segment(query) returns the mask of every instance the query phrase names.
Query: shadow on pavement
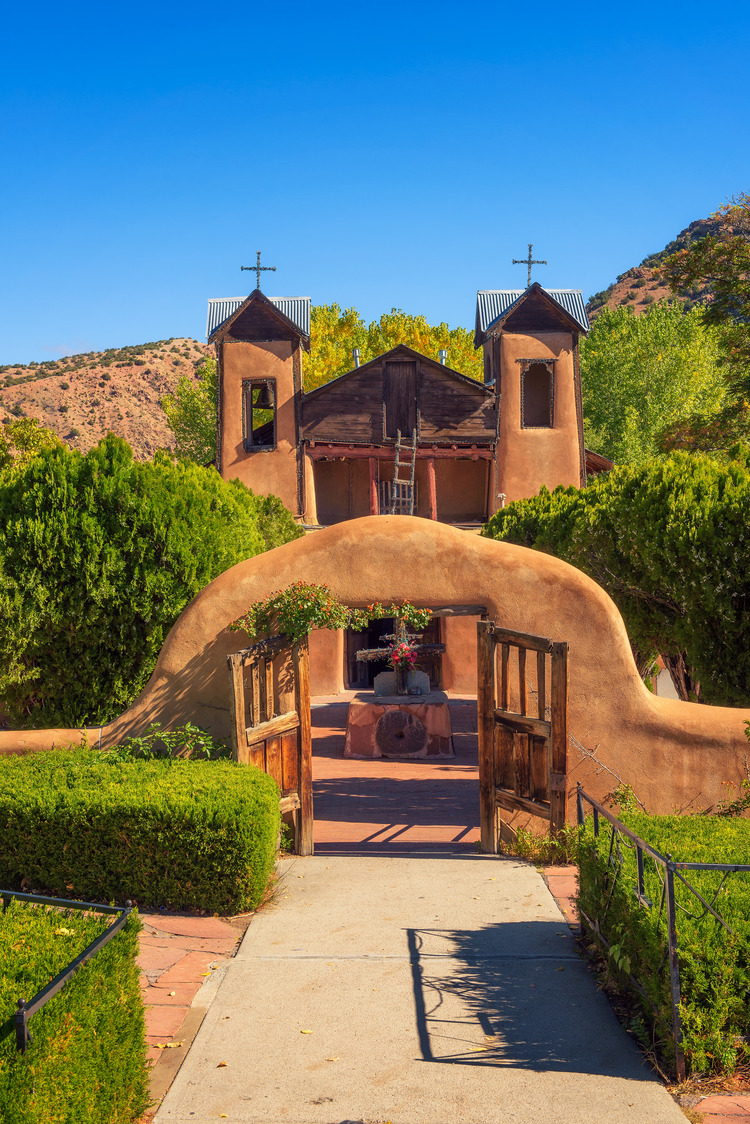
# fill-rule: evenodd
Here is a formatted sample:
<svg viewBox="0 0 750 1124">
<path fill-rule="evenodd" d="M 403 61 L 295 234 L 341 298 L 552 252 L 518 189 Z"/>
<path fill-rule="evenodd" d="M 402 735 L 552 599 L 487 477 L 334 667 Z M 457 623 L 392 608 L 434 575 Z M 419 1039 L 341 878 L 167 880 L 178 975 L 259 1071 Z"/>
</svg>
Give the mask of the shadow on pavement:
<svg viewBox="0 0 750 1124">
<path fill-rule="evenodd" d="M 563 923 L 542 921 L 488 925 L 476 931 L 405 929 L 411 964 L 418 1038 L 423 1060 L 433 1063 L 487 1067 L 511 1067 L 542 1071 L 576 1072 L 654 1080 L 637 1050 L 623 1050 L 622 1031 L 604 997 L 598 992 Z M 478 1021 L 484 1032 L 484 1045 L 478 1047 L 470 1029 Z"/>
</svg>

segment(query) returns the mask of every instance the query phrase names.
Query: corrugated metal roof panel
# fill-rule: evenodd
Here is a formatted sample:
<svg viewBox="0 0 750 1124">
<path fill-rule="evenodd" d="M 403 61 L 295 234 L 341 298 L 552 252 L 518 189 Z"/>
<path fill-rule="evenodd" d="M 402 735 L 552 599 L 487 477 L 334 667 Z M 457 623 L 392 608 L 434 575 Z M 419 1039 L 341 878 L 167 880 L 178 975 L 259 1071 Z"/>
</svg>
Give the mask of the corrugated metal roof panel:
<svg viewBox="0 0 750 1124">
<path fill-rule="evenodd" d="M 310 336 L 310 317 L 311 297 L 267 297 L 270 301 L 308 337 Z M 241 297 L 225 298 L 212 298 L 208 300 L 207 333 L 207 338 L 247 300 L 247 295 Z"/>
<path fill-rule="evenodd" d="M 487 290 L 477 292 L 477 317 L 475 342 L 482 342 L 479 338 L 498 317 L 507 311 L 514 302 L 523 295 L 526 290 Z M 589 325 L 581 290 L 557 290 L 545 289 L 544 291 L 561 305 L 581 326 L 585 331 L 589 332 Z"/>
</svg>

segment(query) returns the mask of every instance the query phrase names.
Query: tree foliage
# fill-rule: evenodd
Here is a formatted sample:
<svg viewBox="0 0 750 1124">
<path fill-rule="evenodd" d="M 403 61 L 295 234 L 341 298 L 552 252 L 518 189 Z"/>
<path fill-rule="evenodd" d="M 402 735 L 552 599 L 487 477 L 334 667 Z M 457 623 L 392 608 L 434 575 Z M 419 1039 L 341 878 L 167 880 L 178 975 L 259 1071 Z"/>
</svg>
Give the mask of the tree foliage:
<svg viewBox="0 0 750 1124">
<path fill-rule="evenodd" d="M 0 473 L 0 703 L 14 725 L 27 727 L 96 725 L 106 723 L 128 705 L 149 678 L 166 634 L 186 604 L 212 579 L 233 564 L 302 534 L 276 497 L 259 498 L 237 481 L 224 482 L 217 473 L 158 453 L 153 462 L 135 463 L 129 445 L 110 434 L 85 456 L 64 446 L 46 448 L 21 468 Z"/>
<path fill-rule="evenodd" d="M 711 217 L 720 221 L 719 232 L 700 239 L 667 258 L 663 268 L 663 276 L 673 290 L 680 294 L 688 292 L 697 284 L 708 285 L 711 295 L 702 312 L 705 323 L 720 328 L 722 343 L 722 359 L 730 398 L 717 423 L 697 412 L 686 428 L 671 435 L 671 445 L 697 449 L 725 448 L 735 437 L 750 434 L 750 193 L 743 192 Z"/>
<path fill-rule="evenodd" d="M 217 365 L 215 359 L 208 358 L 196 368 L 194 376 L 183 374 L 178 381 L 173 392 L 165 397 L 160 403 L 167 416 L 167 422 L 175 437 L 175 451 L 178 457 L 189 459 L 201 465 L 212 464 L 216 458 L 217 398 Z"/>
<path fill-rule="evenodd" d="M 678 305 L 664 302 L 652 304 L 645 313 L 636 316 L 629 306 L 601 310 L 587 339 L 581 341 L 581 380 L 587 446 L 620 464 L 639 464 L 659 454 L 664 433 L 684 424 L 696 414 L 709 418 L 719 413 L 725 399 L 725 385 L 719 364 L 720 348 L 719 330 L 704 323 L 700 307 L 685 313 Z"/>
<path fill-rule="evenodd" d="M 483 532 L 488 537 L 532 547 L 560 557 L 587 573 L 607 591 L 621 611 L 632 643 L 643 664 L 658 653 L 664 656 L 680 696 L 719 705 L 747 705 L 750 700 L 750 573 L 747 566 L 748 512 L 750 508 L 750 448 L 739 445 L 725 461 L 703 455 L 680 452 L 642 466 L 617 468 L 584 489 L 543 489 L 539 496 L 511 504 L 494 516 Z"/>
<path fill-rule="evenodd" d="M 57 435 L 39 424 L 36 418 L 24 417 L 6 422 L 0 432 L 0 470 L 11 468 L 21 468 L 42 450 L 62 447 L 63 443 Z"/>
<path fill-rule="evenodd" d="M 309 391 L 353 369 L 352 348 L 360 348 L 360 363 L 366 363 L 399 344 L 404 344 L 436 360 L 441 349 L 448 350 L 448 365 L 468 376 L 481 380 L 483 376 L 482 351 L 475 351 L 472 332 L 460 327 L 451 329 L 446 322 L 431 326 L 423 315 L 409 315 L 398 309 L 393 309 L 368 326 L 353 307 L 342 311 L 337 304 L 314 306 L 311 311 L 311 352 L 303 361 L 304 390 Z"/>
</svg>

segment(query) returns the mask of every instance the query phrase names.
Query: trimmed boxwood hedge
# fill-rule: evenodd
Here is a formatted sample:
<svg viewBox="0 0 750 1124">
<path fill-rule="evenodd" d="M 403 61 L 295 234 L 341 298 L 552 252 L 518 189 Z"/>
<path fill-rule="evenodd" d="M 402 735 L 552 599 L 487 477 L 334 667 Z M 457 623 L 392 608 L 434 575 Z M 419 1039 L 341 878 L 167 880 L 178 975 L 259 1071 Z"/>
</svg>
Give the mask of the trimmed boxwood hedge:
<svg viewBox="0 0 750 1124">
<path fill-rule="evenodd" d="M 0 918 L 0 1118 L 6 1124 L 125 1124 L 138 1119 L 149 1103 L 143 1007 L 136 964 L 140 923 L 136 913 L 131 914 L 124 928 L 69 981 L 29 1022 L 31 1037 L 26 1054 L 17 1053 L 13 1018 L 18 997 L 28 1001 L 110 924 L 113 917 L 50 909 L 12 901 Z"/>
<path fill-rule="evenodd" d="M 709 915 L 700 919 L 705 909 L 675 876 L 682 1021 L 686 1059 L 690 1072 L 732 1072 L 747 1049 L 743 1039 L 750 1039 L 750 873 L 732 873 L 713 902 L 723 875 L 718 872 L 686 871 L 685 876 L 735 932 L 733 936 Z M 591 918 L 603 917 L 602 932 L 611 947 L 608 966 L 622 990 L 631 990 L 628 973 L 642 984 L 656 1012 L 640 999 L 643 1020 L 667 1065 L 674 1063 L 668 967 L 664 955 L 667 937 L 665 909 L 657 916 L 663 888 L 652 860 L 645 856 L 645 894 L 656 905 L 652 911 L 641 906 L 634 894 L 637 872 L 635 849 L 621 839 L 624 865 L 612 889 L 612 868 L 608 864 L 610 828 L 602 819 L 599 840 L 594 840 L 591 819 L 587 819 L 579 850 L 580 887 L 578 905 Z M 662 855 L 670 853 L 674 861 L 750 864 L 750 820 L 701 816 L 654 816 L 627 812 L 620 815 L 621 821 Z"/>
<path fill-rule="evenodd" d="M 228 914 L 254 909 L 261 901 L 274 865 L 280 824 L 278 785 L 257 768 L 232 762 L 175 759 L 119 760 L 93 749 L 55 751 L 0 759 L 0 885 L 19 890 L 23 886 L 83 900 L 124 902 L 129 899 L 139 904 L 176 909 L 199 909 Z"/>
</svg>

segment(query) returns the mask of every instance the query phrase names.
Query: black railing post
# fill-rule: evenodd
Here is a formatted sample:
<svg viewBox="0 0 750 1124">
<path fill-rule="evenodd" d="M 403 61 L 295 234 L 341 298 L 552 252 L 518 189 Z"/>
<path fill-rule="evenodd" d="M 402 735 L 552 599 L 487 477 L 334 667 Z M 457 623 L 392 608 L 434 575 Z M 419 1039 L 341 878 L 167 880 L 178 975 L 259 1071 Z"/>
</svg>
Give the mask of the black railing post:
<svg viewBox="0 0 750 1124">
<path fill-rule="evenodd" d="M 644 867 L 643 852 L 641 847 L 637 844 L 636 849 L 637 862 L 638 880 L 638 893 L 639 899 L 643 899 L 645 896 L 644 871 Z"/>
<path fill-rule="evenodd" d="M 578 827 L 583 826 L 585 820 L 583 798 L 582 792 L 583 792 L 580 780 L 577 785 L 577 817 Z"/>
<path fill-rule="evenodd" d="M 594 833 L 595 837 L 599 837 L 599 811 L 596 805 L 592 805 L 593 816 L 594 826 Z"/>
<path fill-rule="evenodd" d="M 681 1019 L 679 1010 L 680 996 L 679 964 L 677 946 L 676 915 L 674 884 L 674 866 L 671 854 L 666 853 L 665 877 L 669 949 L 670 987 L 672 1011 L 673 1034 L 675 1050 L 675 1059 L 678 1081 L 684 1081 L 686 1074 L 685 1059 L 683 1047 Z"/>
<path fill-rule="evenodd" d="M 31 1039 L 28 1029 L 28 1016 L 24 999 L 19 998 L 17 1002 L 17 1010 L 14 1017 L 17 1051 L 26 1053 L 27 1045 Z"/>
</svg>

